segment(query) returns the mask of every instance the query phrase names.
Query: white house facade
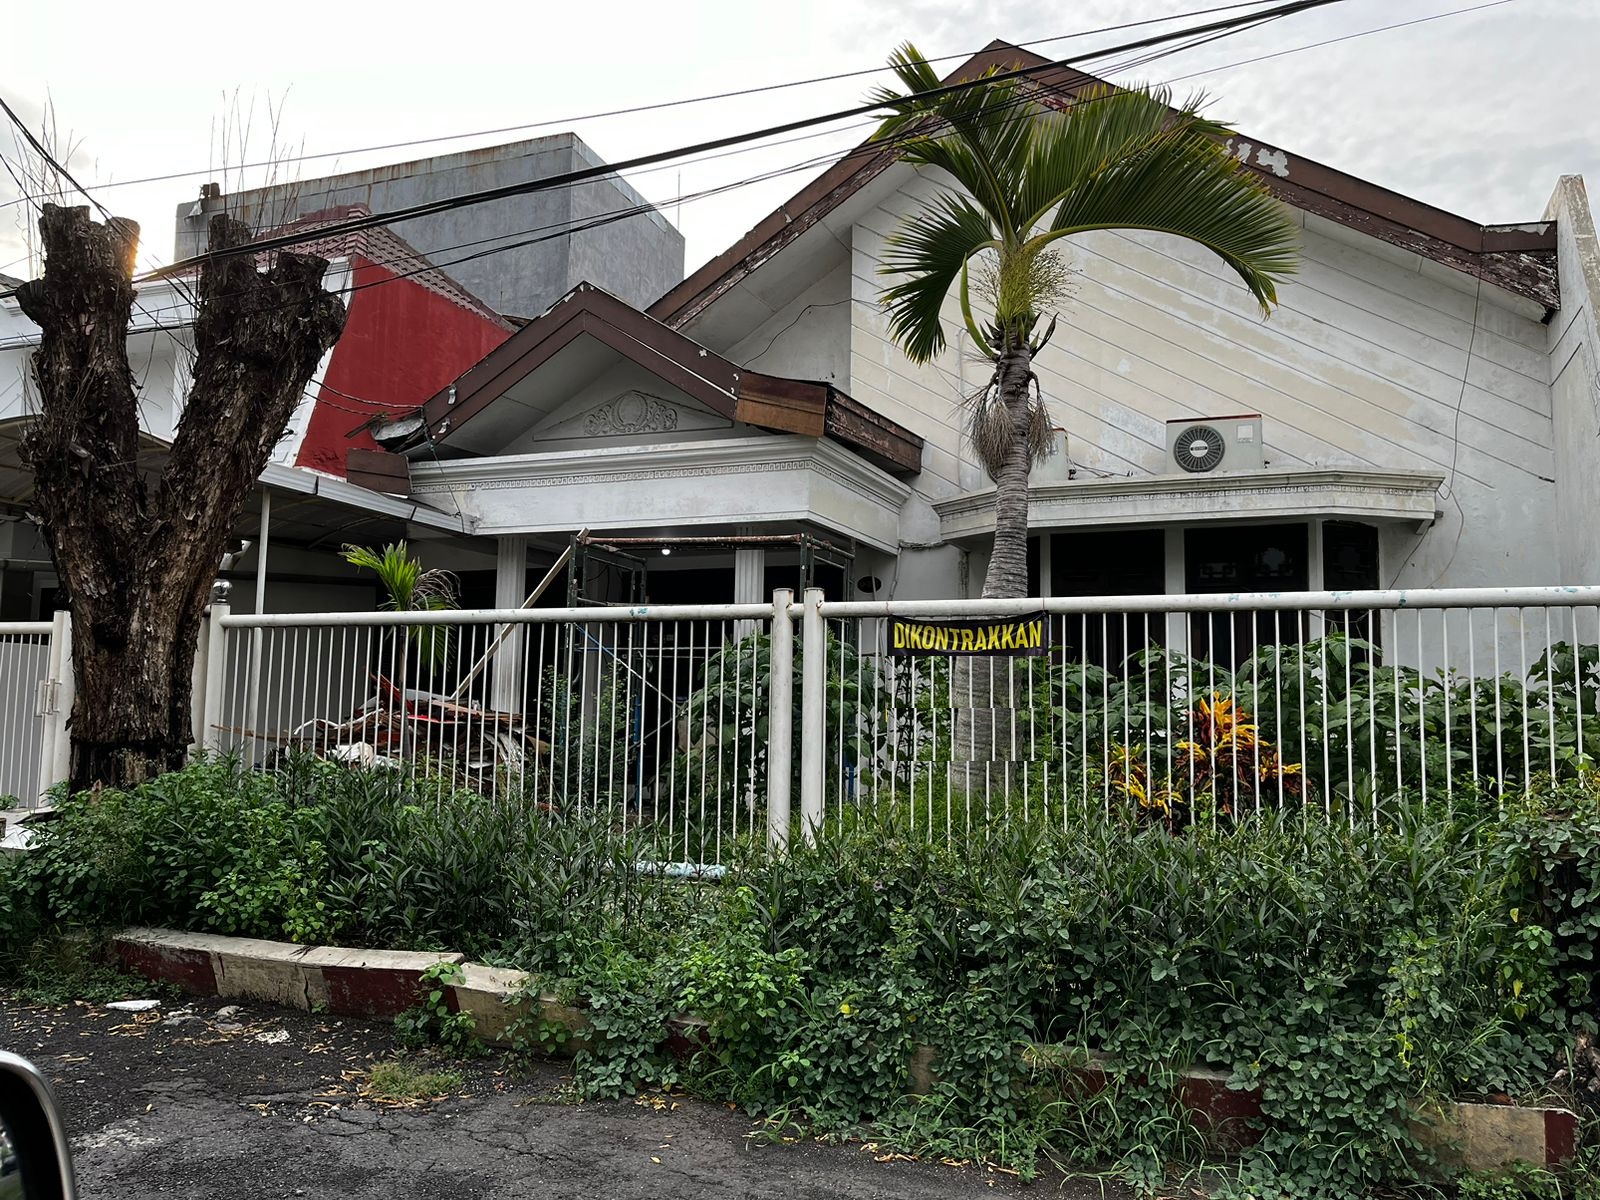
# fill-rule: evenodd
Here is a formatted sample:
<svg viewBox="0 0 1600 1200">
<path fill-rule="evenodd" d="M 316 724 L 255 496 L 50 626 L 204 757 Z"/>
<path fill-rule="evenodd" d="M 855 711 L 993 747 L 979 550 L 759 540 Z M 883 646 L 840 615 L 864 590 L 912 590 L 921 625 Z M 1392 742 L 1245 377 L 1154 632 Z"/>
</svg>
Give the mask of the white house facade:
<svg viewBox="0 0 1600 1200">
<path fill-rule="evenodd" d="M 1596 582 L 1600 577 L 1597 326 L 1600 260 L 1582 180 L 1563 177 L 1538 221 L 1485 227 L 1242 136 L 1230 146 L 1290 207 L 1301 227 L 1301 266 L 1268 318 L 1223 264 L 1201 248 L 1164 234 L 1104 232 L 1070 242 L 1079 283 L 1035 369 L 1059 432 L 1059 453 L 1033 474 L 1034 586 L 1043 595 L 1265 591 Z M 889 337 L 880 299 L 885 238 L 940 182 L 881 151 L 849 156 L 643 313 L 588 286 L 577 288 L 426 405 L 417 432 L 391 443 L 408 458 L 412 497 L 464 517 L 499 546 L 497 596 L 509 598 L 579 530 L 647 565 L 652 599 L 759 599 L 775 584 L 817 583 L 851 597 L 915 599 L 978 595 L 993 518 L 992 485 L 963 441 L 962 397 L 981 387 L 990 369 L 973 355 L 953 301 L 945 310 L 950 349 L 925 367 L 912 364 Z M 849 566 L 805 575 L 805 554 L 782 536 L 826 543 Z M 1058 103 L 1091 80 L 1064 71 L 1042 78 L 1041 103 Z M 966 67 L 1043 61 L 998 45 Z M 624 599 L 621 583 L 582 580 L 585 599 Z"/>
</svg>

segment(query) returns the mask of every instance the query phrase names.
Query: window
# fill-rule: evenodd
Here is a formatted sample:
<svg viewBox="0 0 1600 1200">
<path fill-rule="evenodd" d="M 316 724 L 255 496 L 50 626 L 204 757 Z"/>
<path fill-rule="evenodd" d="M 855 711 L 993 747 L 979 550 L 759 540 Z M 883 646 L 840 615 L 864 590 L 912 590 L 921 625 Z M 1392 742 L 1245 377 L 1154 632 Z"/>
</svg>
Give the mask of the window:
<svg viewBox="0 0 1600 1200">
<path fill-rule="evenodd" d="M 1304 523 L 1255 526 L 1225 526 L 1191 529 L 1185 532 L 1186 591 L 1200 594 L 1305 591 L 1308 586 L 1308 527 Z M 1258 645 L 1302 641 L 1302 629 L 1292 613 L 1226 611 L 1196 614 L 1190 624 L 1191 655 L 1233 667 L 1248 658 Z"/>
<path fill-rule="evenodd" d="M 1060 533 L 1051 536 L 1051 595 L 1061 597 L 1157 595 L 1165 592 L 1165 533 L 1161 529 Z M 1162 644 L 1165 622 L 1159 614 L 1113 613 L 1064 618 L 1061 634 L 1068 659 L 1082 659 L 1103 666 L 1118 666 L 1130 655 L 1148 646 Z"/>
<path fill-rule="evenodd" d="M 1323 586 L 1329 591 L 1371 590 L 1381 588 L 1378 530 L 1373 526 L 1355 522 L 1327 521 L 1322 526 Z M 1329 627 L 1346 632 L 1352 638 L 1377 641 L 1371 609 L 1329 612 Z M 1363 652 L 1357 655 L 1358 660 L 1366 657 Z"/>
</svg>

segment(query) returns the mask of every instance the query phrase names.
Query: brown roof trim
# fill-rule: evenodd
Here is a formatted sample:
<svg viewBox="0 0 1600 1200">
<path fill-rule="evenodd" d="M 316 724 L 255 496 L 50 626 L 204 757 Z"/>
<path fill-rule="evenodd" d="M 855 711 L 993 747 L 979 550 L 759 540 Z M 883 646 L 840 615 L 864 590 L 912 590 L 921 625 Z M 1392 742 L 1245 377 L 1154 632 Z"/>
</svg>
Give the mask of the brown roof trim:
<svg viewBox="0 0 1600 1200">
<path fill-rule="evenodd" d="M 1266 143 L 1237 134 L 1229 144 L 1284 202 L 1415 252 L 1554 309 L 1559 303 L 1555 267 L 1555 227 L 1551 221 L 1508 226 L 1486 226 Z M 867 140 L 855 147 L 729 247 L 651 305 L 648 314 L 675 327 L 689 321 L 773 255 L 823 219 L 895 161 L 893 150 Z M 1084 87 L 1107 86 L 1104 80 L 997 40 L 944 79 L 952 83 L 992 68 L 1047 67 L 1034 77 L 1042 90 L 1069 97 Z"/>
<path fill-rule="evenodd" d="M 443 444 L 465 424 L 580 336 L 592 337 L 730 419 L 776 431 L 831 437 L 893 474 L 904 477 L 920 471 L 923 438 L 824 383 L 791 379 L 738 368 L 726 359 L 604 291 L 586 283 L 579 285 L 539 317 L 535 318 L 421 407 L 426 438 Z"/>
</svg>

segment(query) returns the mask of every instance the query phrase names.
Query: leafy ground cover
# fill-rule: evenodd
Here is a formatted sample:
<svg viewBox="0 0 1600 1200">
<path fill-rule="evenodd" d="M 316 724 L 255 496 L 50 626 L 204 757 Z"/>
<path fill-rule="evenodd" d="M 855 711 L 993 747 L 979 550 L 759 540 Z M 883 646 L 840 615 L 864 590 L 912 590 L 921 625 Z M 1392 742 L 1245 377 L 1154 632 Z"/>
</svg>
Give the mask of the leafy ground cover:
<svg viewBox="0 0 1600 1200">
<path fill-rule="evenodd" d="M 269 775 L 203 762 L 131 792 L 68 800 L 28 854 L 0 861 L 0 971 L 35 971 L 58 933 L 142 923 L 306 941 L 462 951 L 477 959 L 522 968 L 587 1007 L 593 1030 L 573 1065 L 578 1093 L 599 1098 L 675 1082 L 766 1117 L 775 1138 L 804 1128 L 952 1158 L 987 1157 L 1028 1174 L 1042 1161 L 1116 1174 L 1155 1194 L 1170 1194 L 1175 1174 L 1220 1196 L 1360 1196 L 1442 1178 L 1411 1125 L 1417 1099 L 1490 1095 L 1591 1104 L 1583 1035 L 1594 1033 L 1600 912 L 1600 787 L 1570 781 L 1492 803 L 1394 803 L 1384 826 L 1348 828 L 1299 813 L 1172 828 L 1130 815 L 1048 830 L 1021 824 L 952 849 L 867 813 L 780 858 L 747 847 L 721 884 L 668 881 L 638 869 L 654 853 L 646 836 L 518 802 L 461 794 L 437 801 L 437 782 L 304 760 Z M 1225 1071 L 1232 1086 L 1260 1088 L 1268 1123 L 1255 1147 L 1225 1154 L 1171 1102 L 1175 1073 L 1193 1064 Z M 1562 1180 L 1538 1171 L 1463 1182 L 1464 1195 L 1597 1195 L 1593 1176 L 1580 1169 Z M 682 1064 L 662 1041 L 665 1018 L 688 1010 L 709 1022 L 708 1048 Z M 1086 1089 L 1060 1062 L 1108 1055 L 1104 1088 Z M 934 1053 L 932 1090 L 912 1095 L 910 1061 L 922 1045 Z M 443 1037 L 441 1020 L 410 1032 Z"/>
</svg>

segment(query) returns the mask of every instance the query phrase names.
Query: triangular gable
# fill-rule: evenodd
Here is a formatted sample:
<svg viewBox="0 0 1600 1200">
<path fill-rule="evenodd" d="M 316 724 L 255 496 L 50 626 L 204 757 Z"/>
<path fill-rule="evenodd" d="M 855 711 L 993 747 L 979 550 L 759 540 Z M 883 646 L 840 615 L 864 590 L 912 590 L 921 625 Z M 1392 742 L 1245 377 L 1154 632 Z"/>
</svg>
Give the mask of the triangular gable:
<svg viewBox="0 0 1600 1200">
<path fill-rule="evenodd" d="M 920 471 L 922 437 L 873 412 L 827 383 L 785 378 L 739 368 L 721 356 L 587 282 L 578 286 L 422 406 L 418 441 L 443 445 L 467 423 L 566 347 L 585 337 L 595 341 L 726 419 L 772 431 L 833 438 L 897 476 Z"/>
<path fill-rule="evenodd" d="M 1238 134 L 1228 145 L 1283 202 L 1426 257 L 1553 309 L 1559 306 L 1554 223 L 1541 221 L 1525 225 L 1485 226 L 1257 140 Z M 684 326 L 737 284 L 851 198 L 898 160 L 893 147 L 868 140 L 851 150 L 756 225 L 728 250 L 708 262 L 649 307 L 648 314 L 675 328 Z M 997 40 L 944 78 L 945 84 L 975 77 L 991 69 L 1044 68 L 1035 75 L 1040 102 L 1059 107 L 1072 102 L 1079 91 L 1110 86 L 1105 80 Z"/>
</svg>

